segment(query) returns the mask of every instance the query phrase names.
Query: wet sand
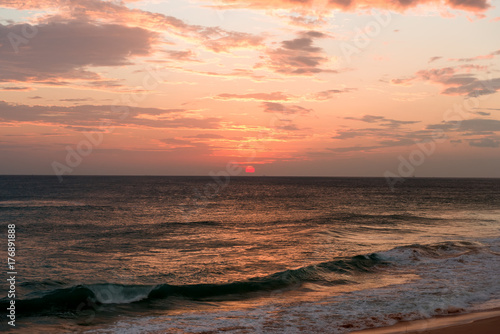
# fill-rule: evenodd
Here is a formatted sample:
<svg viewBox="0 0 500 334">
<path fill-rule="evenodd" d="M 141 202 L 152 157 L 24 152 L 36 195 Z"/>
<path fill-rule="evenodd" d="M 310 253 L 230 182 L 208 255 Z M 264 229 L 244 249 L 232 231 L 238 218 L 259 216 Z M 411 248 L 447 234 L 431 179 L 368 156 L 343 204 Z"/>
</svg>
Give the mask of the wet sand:
<svg viewBox="0 0 500 334">
<path fill-rule="evenodd" d="M 355 332 L 362 334 L 397 334 L 401 333 L 438 334 L 467 334 L 471 333 L 490 334 L 496 334 L 500 333 L 500 310 L 496 309 L 490 311 L 470 313 L 461 315 L 437 317 L 429 319 L 405 322 L 399 323 L 393 326 L 366 330 Z"/>
<path fill-rule="evenodd" d="M 423 331 L 417 333 L 440 334 L 468 334 L 472 333 L 491 334 L 498 334 L 500 331 L 500 317 L 477 320 L 471 323 L 467 324 L 449 327 L 439 329 Z"/>
</svg>

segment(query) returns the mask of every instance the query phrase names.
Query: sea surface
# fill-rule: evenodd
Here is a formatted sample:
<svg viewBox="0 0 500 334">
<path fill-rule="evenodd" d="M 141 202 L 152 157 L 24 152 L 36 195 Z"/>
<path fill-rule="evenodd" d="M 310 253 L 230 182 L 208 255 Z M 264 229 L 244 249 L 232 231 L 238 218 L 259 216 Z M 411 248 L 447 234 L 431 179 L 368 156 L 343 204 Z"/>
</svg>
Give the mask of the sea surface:
<svg viewBox="0 0 500 334">
<path fill-rule="evenodd" d="M 22 333 L 345 333 L 361 329 L 390 325 L 403 320 L 423 319 L 433 316 L 468 312 L 500 306 L 500 179 L 465 179 L 409 178 L 392 190 L 383 178 L 310 178 L 240 177 L 224 178 L 198 177 L 66 176 L 61 184 L 55 176 L 0 176 L 0 211 L 3 278 L 7 272 L 7 224 L 16 224 L 16 328 L 7 326 L 8 286 L 2 278 L 0 306 L 2 310 L 1 330 Z"/>
</svg>

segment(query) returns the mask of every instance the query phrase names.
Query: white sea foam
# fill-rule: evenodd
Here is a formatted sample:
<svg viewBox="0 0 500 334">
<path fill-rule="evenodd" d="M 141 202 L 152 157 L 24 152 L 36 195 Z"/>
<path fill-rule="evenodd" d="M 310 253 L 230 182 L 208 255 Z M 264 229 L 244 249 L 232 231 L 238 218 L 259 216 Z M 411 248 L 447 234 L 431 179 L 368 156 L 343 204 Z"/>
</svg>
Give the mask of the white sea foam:
<svg viewBox="0 0 500 334">
<path fill-rule="evenodd" d="M 97 285 L 87 286 L 95 295 L 97 301 L 103 304 L 126 304 L 135 302 L 146 299 L 151 291 L 153 290 L 154 286 L 128 286 L 112 284 L 101 284 Z"/>
<path fill-rule="evenodd" d="M 334 295 L 313 301 L 289 303 L 278 295 L 273 302 L 263 306 L 210 312 L 190 312 L 161 316 L 121 320 L 106 328 L 94 329 L 87 333 L 137 333 L 176 332 L 199 333 L 210 330 L 216 333 L 317 333 L 321 332 L 336 333 L 346 333 L 361 329 L 391 325 L 402 320 L 424 319 L 436 315 L 462 313 L 497 306 L 500 299 L 500 252 L 500 238 L 468 243 L 463 242 L 447 243 L 429 246 L 399 247 L 379 254 L 383 259 L 391 261 L 392 265 L 382 270 L 381 275 L 399 275 L 416 274 L 418 279 L 402 284 L 394 284 L 376 288 L 366 288 Z"/>
</svg>

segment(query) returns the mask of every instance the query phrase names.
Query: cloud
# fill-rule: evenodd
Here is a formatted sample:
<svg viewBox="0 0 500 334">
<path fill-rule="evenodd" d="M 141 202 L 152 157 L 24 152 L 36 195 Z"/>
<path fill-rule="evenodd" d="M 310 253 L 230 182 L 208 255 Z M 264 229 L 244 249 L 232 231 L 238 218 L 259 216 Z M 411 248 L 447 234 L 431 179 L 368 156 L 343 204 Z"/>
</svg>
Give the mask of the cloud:
<svg viewBox="0 0 500 334">
<path fill-rule="evenodd" d="M 254 71 L 246 69 L 236 68 L 229 72 L 224 73 L 209 71 L 205 71 L 193 70 L 185 68 L 175 68 L 175 69 L 185 73 L 190 73 L 203 76 L 218 77 L 226 79 L 241 78 L 245 78 L 250 79 L 257 82 L 262 80 L 266 77 L 262 75 L 257 75 Z"/>
<path fill-rule="evenodd" d="M 425 141 L 431 139 L 435 133 L 432 129 L 422 130 L 418 130 L 414 131 L 406 129 L 385 127 L 378 128 L 371 128 L 355 129 L 337 130 L 336 135 L 331 137 L 333 139 L 349 139 L 361 137 L 365 137 L 374 138 L 377 140 L 389 140 L 384 138 L 391 138 L 391 140 L 397 139 L 400 140 L 406 139 L 410 139 L 414 141 Z"/>
<path fill-rule="evenodd" d="M 302 99 L 310 101 L 325 101 L 333 98 L 341 94 L 357 90 L 353 88 L 345 88 L 343 89 L 334 89 L 322 91 L 315 93 L 307 94 L 301 97 L 293 95 L 278 91 L 270 93 L 257 93 L 239 94 L 225 93 L 214 96 L 213 99 L 222 100 L 256 101 L 280 101 L 284 102 L 292 100 L 297 100 Z"/>
<path fill-rule="evenodd" d="M 37 31 L 36 37 L 22 42 L 16 42 L 12 36 L 22 36 L 23 25 L 19 24 L 11 25 L 0 25 L 0 82 L 18 81 L 25 82 L 59 82 L 63 79 L 81 79 L 97 81 L 101 79 L 98 74 L 87 70 L 88 67 L 99 66 L 121 66 L 131 64 L 134 57 L 151 55 L 152 45 L 157 42 L 158 34 L 144 29 L 114 24 L 94 24 L 81 21 L 71 21 L 69 22 L 54 22 L 30 27 Z"/>
<path fill-rule="evenodd" d="M 203 30 L 199 35 L 204 41 L 204 45 L 210 50 L 216 52 L 228 52 L 234 48 L 257 48 L 261 47 L 264 38 L 261 36 L 241 32 L 227 31 L 217 27 L 215 28 L 208 28 Z"/>
<path fill-rule="evenodd" d="M 5 91 L 29 91 L 34 89 L 31 87 L 20 86 L 16 86 L 2 87 L 0 85 L 0 90 Z"/>
<path fill-rule="evenodd" d="M 208 134 L 198 134 L 194 136 L 186 137 L 187 138 L 192 138 L 209 139 L 220 139 L 224 138 L 224 136 L 217 134 L 212 134 L 206 133 Z"/>
<path fill-rule="evenodd" d="M 380 129 L 364 129 L 358 132 L 354 131 L 356 135 L 351 137 L 347 136 L 345 138 L 352 138 L 360 136 L 368 136 L 370 135 L 374 138 L 370 141 L 377 145 L 365 146 L 351 146 L 335 148 L 327 148 L 327 150 L 338 153 L 342 153 L 362 151 L 366 152 L 375 150 L 377 149 L 393 147 L 411 146 L 421 142 L 428 142 L 433 140 L 435 134 L 428 132 L 427 133 L 419 131 L 413 132 L 409 131 L 406 133 L 393 133 L 381 131 Z M 332 138 L 336 139 L 340 139 L 340 135 Z M 382 139 L 385 137 L 391 139 Z"/>
<path fill-rule="evenodd" d="M 195 142 L 190 140 L 173 138 L 167 138 L 165 139 L 160 139 L 161 142 L 168 145 L 171 148 L 178 148 L 185 147 L 183 148 L 190 147 L 207 147 L 207 144 L 199 142 Z"/>
<path fill-rule="evenodd" d="M 323 33 L 313 31 L 301 32 L 298 38 L 282 41 L 280 47 L 276 49 L 268 49 L 263 63 L 256 65 L 256 67 L 267 67 L 278 73 L 288 75 L 311 75 L 322 72 L 337 73 L 337 71 L 331 69 L 323 68 L 329 61 L 323 49 L 313 45 L 314 39 L 326 37 Z"/>
<path fill-rule="evenodd" d="M 360 118 L 352 117 L 346 117 L 343 119 L 354 120 L 358 120 L 364 122 L 371 123 L 375 123 L 383 120 L 386 118 L 383 116 L 365 115 L 364 116 Z"/>
<path fill-rule="evenodd" d="M 196 54 L 191 50 L 177 51 L 173 50 L 164 51 L 168 59 L 178 61 L 201 62 L 200 61 L 200 60 L 196 58 Z"/>
<path fill-rule="evenodd" d="M 482 116 L 489 116 L 492 114 L 488 112 L 476 111 L 478 112 L 472 112 L 475 114 Z"/>
<path fill-rule="evenodd" d="M 456 126 L 456 125 L 457 124 L 449 122 L 451 123 L 442 122 L 444 123 L 435 124 L 431 124 L 426 126 L 426 129 L 433 130 L 440 130 L 447 131 L 452 130 L 457 127 Z"/>
<path fill-rule="evenodd" d="M 481 80 L 474 78 L 472 80 L 456 87 L 450 87 L 445 89 L 441 94 L 452 95 L 467 95 L 471 97 L 476 97 L 482 95 L 487 95 L 492 94 L 500 90 L 500 78 L 496 78 L 489 80 Z"/>
<path fill-rule="evenodd" d="M 448 60 L 452 61 L 465 62 L 470 62 L 480 60 L 485 60 L 494 58 L 496 56 L 500 55 L 500 50 L 498 50 L 485 55 L 481 55 L 473 57 L 466 58 L 450 59 Z"/>
<path fill-rule="evenodd" d="M 419 121 L 403 121 L 385 118 L 384 116 L 366 115 L 364 115 L 364 116 L 360 118 L 352 117 L 344 117 L 344 119 L 351 120 L 355 120 L 364 122 L 369 123 L 378 123 L 383 126 L 386 127 L 394 128 L 399 127 L 402 125 L 412 124 L 419 123 Z"/>
<path fill-rule="evenodd" d="M 135 9 L 128 8 L 123 1 L 79 0 L 71 0 L 67 1 L 53 0 L 31 1 L 8 0 L 3 2 L 1 6 L 17 9 L 50 9 L 59 11 L 55 17 L 48 17 L 49 20 L 71 20 L 76 19 L 86 21 L 112 22 L 128 26 L 135 26 L 154 31 L 163 31 L 175 36 L 195 43 L 215 52 L 228 52 L 234 48 L 246 48 L 250 47 L 257 48 L 261 46 L 264 37 L 244 32 L 230 31 L 217 27 L 207 27 L 199 25 L 191 25 L 176 17 Z"/>
<path fill-rule="evenodd" d="M 500 89 L 500 78 L 493 78 L 481 79 L 468 72 L 473 69 L 480 70 L 485 68 L 472 65 L 473 66 L 469 66 L 450 67 L 421 70 L 417 72 L 413 77 L 400 79 L 395 79 L 391 80 L 391 84 L 402 85 L 409 85 L 413 82 L 418 81 L 426 81 L 444 86 L 444 88 L 441 92 L 441 94 L 448 95 L 466 95 L 472 97 L 483 95 L 493 94 Z M 466 73 L 459 73 L 465 69 Z"/>
<path fill-rule="evenodd" d="M 313 53 L 316 52 L 320 52 L 322 48 L 312 46 L 313 38 L 318 38 L 325 37 L 324 33 L 313 31 L 303 32 L 303 37 L 298 38 L 291 40 L 283 41 L 282 44 L 285 49 L 294 50 L 300 50 Z"/>
<path fill-rule="evenodd" d="M 203 118 L 184 117 L 186 109 L 172 109 L 150 108 L 131 107 L 115 105 L 81 105 L 69 107 L 59 106 L 46 106 L 36 105 L 32 106 L 19 104 L 11 104 L 4 101 L 0 101 L 0 123 L 6 124 L 27 123 L 45 125 L 71 126 L 97 128 L 101 127 L 103 123 L 110 126 L 127 127 L 179 128 L 191 128 L 212 129 L 219 128 L 220 124 L 220 119 L 215 117 Z"/>
<path fill-rule="evenodd" d="M 410 146 L 414 145 L 418 142 L 426 142 L 431 140 L 436 137 L 436 133 L 433 129 L 419 130 L 413 130 L 402 127 L 404 125 L 419 123 L 418 121 L 405 121 L 390 119 L 383 116 L 369 115 L 365 115 L 362 117 L 346 117 L 343 119 L 360 121 L 366 123 L 379 125 L 377 127 L 365 128 L 359 129 L 359 128 L 340 130 L 336 130 L 336 135 L 330 138 L 340 140 L 345 140 L 363 137 L 373 145 L 365 146 L 349 146 L 337 148 L 329 148 L 328 150 L 333 152 L 340 153 L 363 151 L 367 152 L 383 148 L 391 147 Z"/>
<path fill-rule="evenodd" d="M 382 129 L 372 128 L 364 128 L 366 129 L 355 130 L 357 129 L 339 130 L 336 131 L 336 135 L 331 137 L 333 139 L 350 139 L 358 137 L 362 137 L 381 134 L 383 131 Z"/>
<path fill-rule="evenodd" d="M 84 102 L 94 100 L 91 98 L 66 98 L 64 99 L 59 99 L 59 101 L 64 102 Z"/>
<path fill-rule="evenodd" d="M 480 11 L 485 10 L 491 7 L 491 6 L 487 0 L 447 0 L 446 3 L 451 7 L 455 9 L 469 10 L 474 11 Z"/>
<path fill-rule="evenodd" d="M 474 140 L 470 140 L 469 143 L 470 146 L 488 148 L 496 148 L 500 147 L 500 140 L 494 139 L 496 138 L 491 138 L 487 137 L 487 138 L 476 139 Z"/>
<path fill-rule="evenodd" d="M 204 142 L 193 140 L 189 140 L 181 138 L 167 138 L 156 140 L 161 151 L 165 152 L 169 152 L 175 154 L 175 159 L 188 155 L 203 156 L 212 153 L 216 147 L 210 145 Z"/>
<path fill-rule="evenodd" d="M 285 105 L 280 103 L 270 102 L 266 102 L 262 103 L 262 105 L 264 113 L 265 112 L 275 113 L 288 114 L 306 114 L 311 112 L 314 110 L 295 105 Z"/>
<path fill-rule="evenodd" d="M 309 95 L 309 98 L 313 100 L 322 101 L 328 100 L 340 94 L 346 93 L 357 90 L 353 88 L 346 88 L 344 89 L 335 89 L 323 91 Z"/>
<path fill-rule="evenodd" d="M 411 81 L 412 82 L 417 78 L 413 77 L 409 77 L 411 78 L 403 78 L 391 79 L 390 83 L 394 85 L 409 86 L 411 85 Z"/>
<path fill-rule="evenodd" d="M 280 130 L 293 131 L 297 131 L 301 129 L 294 124 L 290 124 L 288 125 L 282 125 L 275 127 Z"/>
<path fill-rule="evenodd" d="M 380 146 L 348 146 L 350 147 L 331 148 L 327 148 L 327 150 L 337 153 L 357 152 L 361 151 L 365 151 L 365 152 L 374 150 L 375 149 L 380 148 Z"/>
<path fill-rule="evenodd" d="M 474 119 L 470 119 L 461 121 L 457 127 L 457 130 L 461 131 L 465 131 L 484 132 L 491 131 L 495 132 L 500 131 L 500 120 L 490 119 L 481 119 L 478 118 Z"/>
<path fill-rule="evenodd" d="M 446 7 L 453 9 L 475 12 L 483 12 L 491 7 L 488 0 L 398 0 L 394 1 L 380 0 L 329 0 L 328 2 L 317 0 L 242 0 L 237 2 L 233 0 L 220 0 L 219 2 L 224 3 L 231 7 L 244 8 L 249 7 L 263 9 L 292 9 L 301 8 L 310 9 L 318 7 L 328 9 L 337 9 L 345 11 L 356 11 L 362 9 L 388 9 L 398 11 L 402 11 L 422 5 L 432 5 Z"/>
<path fill-rule="evenodd" d="M 290 25 L 294 25 L 302 28 L 311 29 L 328 23 L 328 18 L 323 16 L 328 16 L 328 13 L 317 12 L 311 13 L 307 13 L 305 12 L 301 13 L 291 12 L 276 12 L 270 13 L 273 15 L 281 19 L 286 19 Z M 307 15 L 312 14 L 314 15 Z"/>
<path fill-rule="evenodd" d="M 240 100 L 249 101 L 253 100 L 262 101 L 288 101 L 292 96 L 282 92 L 276 91 L 278 92 L 266 93 L 257 93 L 239 94 L 235 94 L 227 93 L 216 95 L 213 99 L 224 100 Z"/>
<path fill-rule="evenodd" d="M 438 130 L 450 133 L 456 133 L 463 137 L 487 136 L 488 140 L 482 140 L 485 138 L 470 138 L 468 139 L 472 146 L 476 146 L 494 144 L 490 136 L 500 132 L 500 120 L 480 118 L 475 118 L 473 119 L 468 119 L 460 121 L 443 122 L 436 124 L 431 124 L 427 125 L 426 129 L 431 130 Z"/>
<path fill-rule="evenodd" d="M 429 63 L 431 63 L 438 60 L 442 58 L 441 56 L 433 56 L 435 57 L 431 57 L 428 62 Z"/>
<path fill-rule="evenodd" d="M 416 144 L 415 140 L 407 138 L 401 138 L 399 139 L 383 140 L 375 142 L 379 145 L 365 146 L 352 146 L 336 148 L 327 148 L 327 150 L 338 153 L 356 152 L 363 151 L 367 152 L 382 148 L 392 147 L 409 146 Z"/>
</svg>

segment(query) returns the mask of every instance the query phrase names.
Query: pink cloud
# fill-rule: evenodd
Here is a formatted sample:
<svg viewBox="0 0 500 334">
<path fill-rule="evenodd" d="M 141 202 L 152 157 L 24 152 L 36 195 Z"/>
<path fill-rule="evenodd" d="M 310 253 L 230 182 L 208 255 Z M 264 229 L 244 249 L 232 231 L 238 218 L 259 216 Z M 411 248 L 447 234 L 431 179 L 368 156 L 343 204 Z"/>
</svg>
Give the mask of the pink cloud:
<svg viewBox="0 0 500 334">
<path fill-rule="evenodd" d="M 328 2 L 316 0 L 243 0 L 239 1 L 231 0 L 221 0 L 216 2 L 225 4 L 232 7 L 250 7 L 263 9 L 276 8 L 284 9 L 297 8 L 318 8 L 339 9 L 345 11 L 353 11 L 361 9 L 386 9 L 402 11 L 422 5 L 432 5 L 473 12 L 483 12 L 491 7 L 489 0 L 398 0 L 394 1 L 378 0 L 329 0 Z"/>
<path fill-rule="evenodd" d="M 466 58 L 462 58 L 454 59 L 456 58 L 450 59 L 449 58 L 450 61 L 469 62 L 479 60 L 484 60 L 491 59 L 499 55 L 500 55 L 500 50 L 498 50 L 485 55 L 481 55 L 473 57 Z"/>
</svg>

